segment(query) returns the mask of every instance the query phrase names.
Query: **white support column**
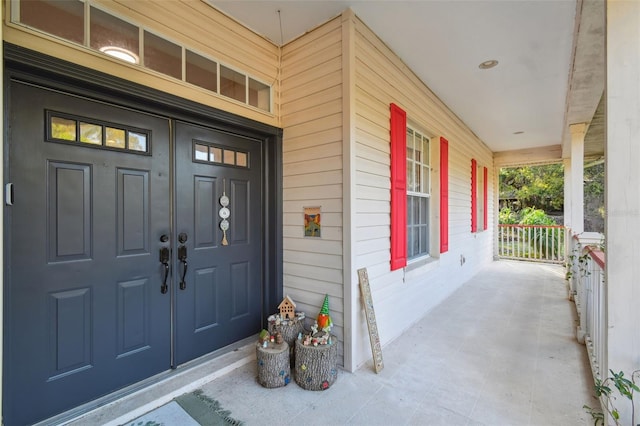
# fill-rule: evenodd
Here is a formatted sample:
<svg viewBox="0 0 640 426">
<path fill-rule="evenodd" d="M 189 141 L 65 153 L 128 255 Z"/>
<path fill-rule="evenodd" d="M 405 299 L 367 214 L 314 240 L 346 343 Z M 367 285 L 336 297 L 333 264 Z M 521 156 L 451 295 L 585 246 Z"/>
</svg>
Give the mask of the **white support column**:
<svg viewBox="0 0 640 426">
<path fill-rule="evenodd" d="M 571 158 L 563 158 L 564 172 L 564 225 L 569 228 L 571 228 L 572 209 L 571 198 Z"/>
<path fill-rule="evenodd" d="M 355 249 L 356 237 L 356 210 L 355 187 L 356 153 L 355 128 L 356 116 L 355 95 L 355 15 L 352 10 L 348 8 L 342 15 L 343 80 L 342 85 L 343 107 L 343 250 L 343 288 L 344 306 L 343 321 L 344 325 L 343 334 L 343 367 L 350 372 L 354 372 L 358 366 L 358 342 L 363 340 L 362 327 L 358 322 L 360 309 L 359 304 L 359 284 L 356 269 Z"/>
<path fill-rule="evenodd" d="M 607 296 L 606 311 L 606 358 L 600 366 L 605 375 L 609 368 L 616 372 L 624 370 L 626 378 L 635 370 L 640 369 L 640 334 L 637 329 L 640 322 L 640 260 L 640 73 L 640 1 L 607 0 L 606 5 L 606 138 L 605 156 L 606 174 L 605 180 L 606 208 L 605 222 L 606 264 L 605 281 Z M 616 405 L 621 411 L 620 424 L 631 424 L 631 409 L 621 396 Z"/>
<path fill-rule="evenodd" d="M 588 125 L 583 122 L 582 123 L 569 125 L 571 136 L 570 178 L 571 182 L 570 188 L 571 208 L 571 228 L 573 234 L 581 234 L 584 230 L 584 139 Z"/>
<path fill-rule="evenodd" d="M 565 181 L 568 174 L 569 185 L 565 189 L 565 201 L 569 197 L 570 225 L 570 237 L 581 234 L 584 230 L 584 140 L 588 125 L 585 123 L 578 123 L 569 125 L 571 137 L 571 152 L 569 160 L 569 170 L 565 175 Z M 579 319 L 576 330 L 576 338 L 579 343 L 584 344 L 585 342 L 586 320 L 586 299 L 584 296 L 584 282 L 581 286 L 572 276 L 570 288 L 578 309 Z"/>
<path fill-rule="evenodd" d="M 571 158 L 563 158 L 564 174 L 564 208 L 563 212 L 564 218 L 564 226 L 570 230 L 565 233 L 565 239 L 564 250 L 567 261 L 566 273 L 573 269 L 572 262 L 568 261 L 573 246 L 571 238 L 573 234 L 571 230 L 572 209 L 571 190 L 572 187 L 571 182 Z M 571 274 L 569 274 L 570 278 L 568 279 L 569 291 L 569 299 L 573 301 L 576 289 L 574 283 L 575 281 Z"/>
</svg>

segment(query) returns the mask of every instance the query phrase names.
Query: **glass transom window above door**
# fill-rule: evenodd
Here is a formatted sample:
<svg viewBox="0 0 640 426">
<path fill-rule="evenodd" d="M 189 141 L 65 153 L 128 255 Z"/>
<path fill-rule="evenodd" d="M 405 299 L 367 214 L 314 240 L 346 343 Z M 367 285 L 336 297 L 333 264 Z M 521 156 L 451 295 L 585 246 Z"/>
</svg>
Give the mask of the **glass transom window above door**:
<svg viewBox="0 0 640 426">
<path fill-rule="evenodd" d="M 171 40 L 166 36 L 131 19 L 116 15 L 100 4 L 91 0 L 15 0 L 10 3 L 11 22 L 92 49 L 136 66 L 140 66 L 179 80 L 204 90 L 264 111 L 272 112 L 272 86 L 229 65 L 221 64 L 218 60 L 203 52 L 192 48 L 176 40 Z"/>
</svg>

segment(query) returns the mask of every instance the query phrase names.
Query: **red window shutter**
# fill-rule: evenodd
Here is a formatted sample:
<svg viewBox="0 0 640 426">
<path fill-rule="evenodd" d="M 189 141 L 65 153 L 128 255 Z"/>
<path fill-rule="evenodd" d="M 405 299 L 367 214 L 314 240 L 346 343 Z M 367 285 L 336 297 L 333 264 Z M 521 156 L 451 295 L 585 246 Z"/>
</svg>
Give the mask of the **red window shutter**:
<svg viewBox="0 0 640 426">
<path fill-rule="evenodd" d="M 406 112 L 396 105 L 391 103 L 390 108 L 391 174 L 391 227 L 390 231 L 391 237 L 391 270 L 395 270 L 406 266 L 407 262 L 407 214 L 406 183 Z"/>
<path fill-rule="evenodd" d="M 474 158 L 471 161 L 471 232 L 477 232 L 477 162 Z"/>
<path fill-rule="evenodd" d="M 449 220 L 448 213 L 448 141 L 442 137 L 440 139 L 440 253 L 444 253 L 448 251 L 448 218 Z"/>
<path fill-rule="evenodd" d="M 488 229 L 488 197 L 487 193 L 488 183 L 488 171 L 487 167 L 484 167 L 483 172 L 483 210 L 484 214 L 483 221 L 484 226 L 483 228 L 484 230 Z"/>
</svg>

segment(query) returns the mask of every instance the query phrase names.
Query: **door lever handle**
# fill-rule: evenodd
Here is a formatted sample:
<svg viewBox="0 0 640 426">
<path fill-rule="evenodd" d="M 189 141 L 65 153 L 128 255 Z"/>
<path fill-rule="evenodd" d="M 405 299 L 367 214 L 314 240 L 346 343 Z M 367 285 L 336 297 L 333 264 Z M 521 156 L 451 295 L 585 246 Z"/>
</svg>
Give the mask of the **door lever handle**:
<svg viewBox="0 0 640 426">
<path fill-rule="evenodd" d="M 169 274 L 169 268 L 170 270 L 169 263 L 170 253 L 169 248 L 163 246 L 160 250 L 160 261 L 164 268 L 164 276 L 161 287 L 161 293 L 165 295 L 168 291 L 168 286 L 167 281 Z"/>
<path fill-rule="evenodd" d="M 178 257 L 179 261 L 183 264 L 183 268 L 181 280 L 179 286 L 181 290 L 185 290 L 186 288 L 186 283 L 185 279 L 187 272 L 188 267 L 187 258 L 187 250 L 186 246 L 182 245 L 178 247 Z"/>
</svg>

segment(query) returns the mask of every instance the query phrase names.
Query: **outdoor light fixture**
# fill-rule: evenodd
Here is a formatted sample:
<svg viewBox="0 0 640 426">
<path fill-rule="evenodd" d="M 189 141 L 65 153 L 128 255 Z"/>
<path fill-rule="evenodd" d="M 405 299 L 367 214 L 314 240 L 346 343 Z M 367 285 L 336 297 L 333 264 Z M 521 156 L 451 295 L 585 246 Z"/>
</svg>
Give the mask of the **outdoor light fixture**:
<svg viewBox="0 0 640 426">
<path fill-rule="evenodd" d="M 496 60 L 488 60 L 479 64 L 479 68 L 484 70 L 485 69 L 490 69 L 498 65 L 498 61 Z"/>
<path fill-rule="evenodd" d="M 132 52 L 126 49 L 120 47 L 114 46 L 105 46 L 98 49 L 102 52 L 108 55 L 130 63 L 137 64 L 139 63 L 139 57 Z"/>
</svg>

